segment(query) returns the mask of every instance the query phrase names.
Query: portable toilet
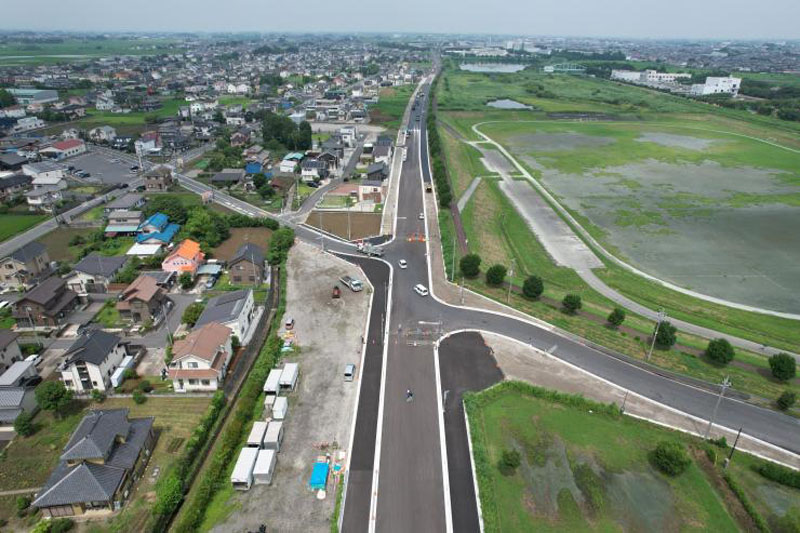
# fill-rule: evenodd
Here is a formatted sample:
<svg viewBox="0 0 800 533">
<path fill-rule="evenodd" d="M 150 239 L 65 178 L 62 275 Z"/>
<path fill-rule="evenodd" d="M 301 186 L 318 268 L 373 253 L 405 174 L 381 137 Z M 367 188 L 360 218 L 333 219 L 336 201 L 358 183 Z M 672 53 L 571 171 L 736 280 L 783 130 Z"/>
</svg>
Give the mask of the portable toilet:
<svg viewBox="0 0 800 533">
<path fill-rule="evenodd" d="M 299 365 L 296 363 L 286 363 L 281 373 L 279 380 L 280 391 L 292 391 L 295 389 L 297 382 L 299 370 Z"/>
<path fill-rule="evenodd" d="M 282 421 L 272 420 L 268 424 L 263 440 L 263 448 L 274 450 L 279 453 L 284 434 Z"/>
<path fill-rule="evenodd" d="M 269 450 L 259 450 L 253 473 L 254 484 L 271 484 L 277 460 L 277 454 L 275 450 L 267 449 Z"/>
<path fill-rule="evenodd" d="M 277 395 L 279 391 L 280 385 L 280 378 L 282 374 L 282 369 L 272 369 L 268 375 L 262 390 L 268 395 Z"/>
<path fill-rule="evenodd" d="M 288 412 L 288 401 L 286 397 L 277 397 L 274 403 L 272 410 L 272 415 L 275 420 L 283 420 L 286 416 Z"/>
<path fill-rule="evenodd" d="M 255 448 L 245 447 L 241 451 L 231 475 L 231 481 L 232 485 L 235 490 L 249 490 L 253 482 L 253 473 L 259 450 Z"/>
<path fill-rule="evenodd" d="M 255 448 L 261 448 L 268 424 L 264 421 L 255 421 L 247 441 L 247 446 Z"/>
</svg>

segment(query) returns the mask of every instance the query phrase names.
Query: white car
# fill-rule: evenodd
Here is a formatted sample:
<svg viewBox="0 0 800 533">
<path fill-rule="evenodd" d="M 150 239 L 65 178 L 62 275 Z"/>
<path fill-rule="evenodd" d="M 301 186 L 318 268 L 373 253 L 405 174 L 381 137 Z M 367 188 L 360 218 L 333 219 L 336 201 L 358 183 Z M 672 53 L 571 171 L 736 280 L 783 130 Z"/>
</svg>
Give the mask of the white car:
<svg viewBox="0 0 800 533">
<path fill-rule="evenodd" d="M 424 213 L 422 212 L 420 212 L 418 218 L 420 220 L 424 220 Z"/>
<path fill-rule="evenodd" d="M 401 269 L 406 269 L 407 267 L 407 261 L 403 259 L 399 260 L 398 264 Z"/>
<path fill-rule="evenodd" d="M 414 291 L 421 296 L 427 296 L 428 294 L 428 290 L 425 286 L 421 284 L 418 284 L 414 286 Z"/>
<path fill-rule="evenodd" d="M 42 359 L 41 355 L 37 354 L 33 354 L 26 357 L 25 361 L 30 362 L 32 362 L 34 366 L 38 366 L 42 361 Z"/>
</svg>

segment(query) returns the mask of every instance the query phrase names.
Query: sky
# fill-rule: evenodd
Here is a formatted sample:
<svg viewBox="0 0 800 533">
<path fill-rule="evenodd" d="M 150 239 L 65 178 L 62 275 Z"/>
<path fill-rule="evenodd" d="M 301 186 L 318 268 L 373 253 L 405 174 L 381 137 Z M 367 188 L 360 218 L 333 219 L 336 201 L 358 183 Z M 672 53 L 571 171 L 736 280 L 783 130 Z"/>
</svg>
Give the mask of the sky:
<svg viewBox="0 0 800 533">
<path fill-rule="evenodd" d="M 0 5 L 0 28 L 8 30 L 123 31 L 192 31 L 215 32 L 251 31 L 268 32 L 416 32 L 544 35 L 640 38 L 777 39 L 800 39 L 800 0 L 763 0 L 756 2 L 741 0 L 454 0 L 301 0 L 294 2 L 270 0 L 135 0 L 113 2 L 108 0 L 30 0 L 25 2 L 4 0 Z"/>
</svg>

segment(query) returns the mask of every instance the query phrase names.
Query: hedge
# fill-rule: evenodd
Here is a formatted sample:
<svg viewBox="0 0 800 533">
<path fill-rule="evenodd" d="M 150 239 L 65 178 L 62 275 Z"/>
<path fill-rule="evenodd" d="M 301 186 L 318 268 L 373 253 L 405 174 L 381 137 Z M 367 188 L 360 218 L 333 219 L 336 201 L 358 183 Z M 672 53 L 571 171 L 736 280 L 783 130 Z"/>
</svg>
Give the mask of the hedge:
<svg viewBox="0 0 800 533">
<path fill-rule="evenodd" d="M 733 477 L 727 471 L 723 471 L 722 476 L 731 490 L 736 496 L 745 510 L 753 520 L 758 530 L 763 533 L 769 533 L 770 529 L 766 521 L 753 505 L 752 503 Z"/>
<path fill-rule="evenodd" d="M 441 143 L 436 125 L 436 117 L 433 103 L 435 90 L 438 83 L 439 77 L 437 76 L 431 85 L 429 94 L 428 105 L 428 112 L 426 122 L 428 137 L 428 142 L 430 161 L 433 181 L 435 185 L 440 207 L 449 208 L 452 202 L 453 196 L 449 181 L 447 175 L 441 148 Z"/>
<path fill-rule="evenodd" d="M 800 489 L 800 472 L 791 469 L 771 462 L 764 461 L 759 465 L 753 468 L 764 477 L 780 484 L 797 489 Z"/>
</svg>

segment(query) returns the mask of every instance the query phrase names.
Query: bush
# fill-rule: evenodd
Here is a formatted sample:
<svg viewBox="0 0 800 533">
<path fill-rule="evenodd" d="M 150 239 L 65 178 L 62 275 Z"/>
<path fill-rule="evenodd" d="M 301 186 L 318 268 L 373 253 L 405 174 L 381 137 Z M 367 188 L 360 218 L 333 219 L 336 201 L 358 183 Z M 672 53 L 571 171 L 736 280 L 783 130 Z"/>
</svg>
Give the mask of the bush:
<svg viewBox="0 0 800 533">
<path fill-rule="evenodd" d="M 522 292 L 525 297 L 531 299 L 535 299 L 539 297 L 543 292 L 544 287 L 542 279 L 540 277 L 533 275 L 526 277 L 523 283 Z"/>
<path fill-rule="evenodd" d="M 659 325 L 655 340 L 656 346 L 663 349 L 670 349 L 677 341 L 677 328 L 667 321 L 664 321 Z"/>
<path fill-rule="evenodd" d="M 790 355 L 786 353 L 779 353 L 769 357 L 769 363 L 772 374 L 777 380 L 786 381 L 793 379 L 796 375 L 796 360 Z"/>
<path fill-rule="evenodd" d="M 655 467 L 663 473 L 673 477 L 680 475 L 690 466 L 691 460 L 683 445 L 676 441 L 661 441 L 651 453 L 651 461 Z"/>
<path fill-rule="evenodd" d="M 521 463 L 521 454 L 516 450 L 504 450 L 498 463 L 498 468 L 503 475 L 513 475 Z"/>
<path fill-rule="evenodd" d="M 778 398 L 776 402 L 778 408 L 784 411 L 788 410 L 795 404 L 796 400 L 796 394 L 791 391 L 784 391 Z"/>
<path fill-rule="evenodd" d="M 480 269 L 481 259 L 479 255 L 474 253 L 472 254 L 468 254 L 461 258 L 459 262 L 460 269 L 463 275 L 470 278 L 474 278 L 480 274 Z"/>
<path fill-rule="evenodd" d="M 486 281 L 488 285 L 493 286 L 498 286 L 502 284 L 505 279 L 507 272 L 506 266 L 499 264 L 495 264 L 489 268 L 486 272 Z"/>
<path fill-rule="evenodd" d="M 123 377 L 126 379 L 133 379 L 137 378 L 137 375 L 134 369 L 128 368 L 123 371 Z"/>
<path fill-rule="evenodd" d="M 138 389 L 145 393 L 150 393 L 153 389 L 153 388 L 149 380 L 142 380 L 138 385 Z"/>
<path fill-rule="evenodd" d="M 562 306 L 565 311 L 569 314 L 575 314 L 582 306 L 582 301 L 580 296 L 576 294 L 567 294 L 562 301 Z"/>
<path fill-rule="evenodd" d="M 104 393 L 101 391 L 97 389 L 92 389 L 91 394 L 92 400 L 98 403 L 102 403 L 106 397 Z"/>
<path fill-rule="evenodd" d="M 193 286 L 194 282 L 192 275 L 188 272 L 184 272 L 178 277 L 178 282 L 183 290 L 188 290 Z"/>
<path fill-rule="evenodd" d="M 74 525 L 74 521 L 69 518 L 60 518 L 51 520 L 50 524 L 49 533 L 65 533 L 73 529 Z"/>
<path fill-rule="evenodd" d="M 731 344 L 724 338 L 710 340 L 704 354 L 713 362 L 719 365 L 725 365 L 731 362 L 734 357 L 734 350 Z"/>
<path fill-rule="evenodd" d="M 146 396 L 139 389 L 135 389 L 137 390 L 134 390 L 132 395 L 133 401 L 137 404 L 141 405 L 141 404 L 145 403 L 146 399 Z"/>
<path fill-rule="evenodd" d="M 31 502 L 31 498 L 27 496 L 18 496 L 16 499 L 16 507 L 17 511 L 24 511 L 29 508 Z"/>
<path fill-rule="evenodd" d="M 609 324 L 616 328 L 620 326 L 624 321 L 626 317 L 626 314 L 624 310 L 616 306 L 613 311 L 608 315 L 607 320 Z"/>
<path fill-rule="evenodd" d="M 24 411 L 18 415 L 14 422 L 14 429 L 16 433 L 24 437 L 32 435 L 35 431 L 35 427 L 32 421 L 33 418 L 32 415 Z"/>
<path fill-rule="evenodd" d="M 580 463 L 573 470 L 573 475 L 577 486 L 580 490 L 592 510 L 597 511 L 601 509 L 604 501 L 603 488 L 603 484 L 601 479 L 587 463 Z"/>
<path fill-rule="evenodd" d="M 797 489 L 800 489 L 800 472 L 788 468 L 768 461 L 763 461 L 760 465 L 755 468 L 757 472 L 766 478 L 780 484 Z"/>
<path fill-rule="evenodd" d="M 185 309 L 181 319 L 183 323 L 193 327 L 199 318 L 205 308 L 205 304 L 200 302 L 194 302 Z"/>
</svg>

